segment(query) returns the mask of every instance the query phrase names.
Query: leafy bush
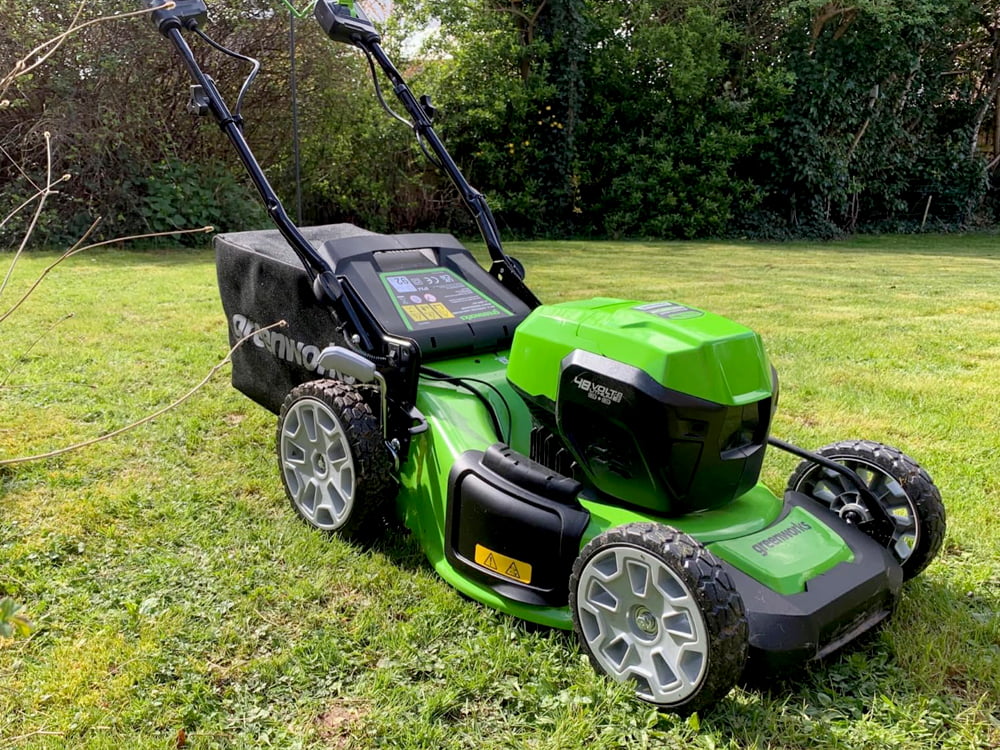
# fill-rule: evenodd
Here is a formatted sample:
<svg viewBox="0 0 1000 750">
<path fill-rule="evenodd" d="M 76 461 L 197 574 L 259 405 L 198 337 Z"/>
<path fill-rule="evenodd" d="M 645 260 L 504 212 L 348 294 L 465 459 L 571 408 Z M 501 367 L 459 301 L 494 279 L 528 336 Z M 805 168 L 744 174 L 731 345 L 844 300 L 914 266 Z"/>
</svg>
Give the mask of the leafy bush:
<svg viewBox="0 0 1000 750">
<path fill-rule="evenodd" d="M 225 166 L 218 164 L 193 164 L 171 157 L 154 165 L 149 176 L 136 179 L 131 186 L 136 206 L 135 210 L 142 219 L 148 231 L 158 232 L 212 225 L 219 231 L 261 228 L 267 224 L 267 216 L 262 206 Z"/>
</svg>

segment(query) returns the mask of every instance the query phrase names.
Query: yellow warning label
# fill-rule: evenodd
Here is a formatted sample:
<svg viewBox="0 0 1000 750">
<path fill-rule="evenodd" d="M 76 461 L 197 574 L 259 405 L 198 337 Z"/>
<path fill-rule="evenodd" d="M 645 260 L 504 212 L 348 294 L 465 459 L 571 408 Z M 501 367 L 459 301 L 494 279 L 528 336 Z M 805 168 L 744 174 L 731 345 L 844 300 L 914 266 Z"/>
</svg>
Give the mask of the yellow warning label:
<svg viewBox="0 0 1000 750">
<path fill-rule="evenodd" d="M 427 320 L 439 320 L 441 317 L 436 310 L 434 305 L 428 304 L 422 304 L 416 306 L 422 316 Z"/>
<path fill-rule="evenodd" d="M 444 305 L 440 303 L 434 303 L 429 306 L 436 311 L 439 317 L 443 319 L 453 318 L 455 317 L 449 309 Z"/>
<path fill-rule="evenodd" d="M 403 307 L 404 312 L 415 322 L 422 322 L 426 319 L 420 308 L 425 306 L 408 305 Z"/>
<path fill-rule="evenodd" d="M 427 303 L 425 304 L 405 305 L 401 306 L 406 315 L 414 322 L 421 322 L 455 318 L 455 315 L 444 305 L 440 303 Z"/>
<path fill-rule="evenodd" d="M 475 548 L 475 562 L 480 565 L 504 576 L 526 584 L 530 583 L 532 574 L 532 566 L 528 563 L 508 557 L 477 544 Z"/>
</svg>

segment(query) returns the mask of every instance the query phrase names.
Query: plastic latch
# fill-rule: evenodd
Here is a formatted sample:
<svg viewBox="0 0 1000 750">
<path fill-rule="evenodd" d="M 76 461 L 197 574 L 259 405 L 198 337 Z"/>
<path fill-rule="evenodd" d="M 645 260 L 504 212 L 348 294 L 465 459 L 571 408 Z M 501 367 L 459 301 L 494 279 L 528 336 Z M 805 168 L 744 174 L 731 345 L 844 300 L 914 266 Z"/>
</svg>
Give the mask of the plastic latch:
<svg viewBox="0 0 1000 750">
<path fill-rule="evenodd" d="M 351 377 L 360 382 L 368 383 L 376 380 L 376 367 L 372 362 L 363 356 L 344 347 L 336 346 L 326 347 L 321 353 L 317 361 L 318 366 L 330 371 L 336 372 L 342 375 Z"/>
<path fill-rule="evenodd" d="M 203 86 L 199 84 L 190 85 L 189 94 L 189 98 L 186 107 L 188 113 L 199 117 L 208 115 L 210 111 L 210 103 L 209 98 Z"/>
</svg>

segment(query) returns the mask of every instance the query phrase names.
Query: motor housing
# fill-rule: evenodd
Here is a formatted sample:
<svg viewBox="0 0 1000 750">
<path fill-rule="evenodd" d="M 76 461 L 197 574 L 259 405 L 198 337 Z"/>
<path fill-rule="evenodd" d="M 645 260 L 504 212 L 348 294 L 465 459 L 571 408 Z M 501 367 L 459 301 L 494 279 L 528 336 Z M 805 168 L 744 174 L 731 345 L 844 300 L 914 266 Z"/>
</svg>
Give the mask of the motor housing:
<svg viewBox="0 0 1000 750">
<path fill-rule="evenodd" d="M 669 302 L 647 303 L 602 298 L 536 308 L 516 330 L 507 371 L 509 382 L 527 401 L 542 433 L 549 432 L 572 459 L 574 475 L 600 495 L 666 515 L 677 515 L 722 506 L 752 488 L 758 482 L 778 385 L 758 334 L 721 316 Z M 530 456 L 543 464 L 552 457 L 551 441 L 533 439 L 533 444 L 548 444 L 547 455 Z M 566 463 L 550 468 L 567 474 Z"/>
</svg>

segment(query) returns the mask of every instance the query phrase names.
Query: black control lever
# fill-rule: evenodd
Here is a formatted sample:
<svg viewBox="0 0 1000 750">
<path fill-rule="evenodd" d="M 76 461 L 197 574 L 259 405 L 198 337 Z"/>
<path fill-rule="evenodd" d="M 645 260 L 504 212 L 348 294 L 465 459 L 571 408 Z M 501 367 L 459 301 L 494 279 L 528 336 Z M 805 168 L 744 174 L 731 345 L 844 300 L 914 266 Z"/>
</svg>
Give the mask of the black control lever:
<svg viewBox="0 0 1000 750">
<path fill-rule="evenodd" d="M 426 94 L 419 96 L 419 102 L 427 117 L 430 122 L 433 122 L 437 113 L 437 108 L 432 105 L 431 97 Z"/>
</svg>

